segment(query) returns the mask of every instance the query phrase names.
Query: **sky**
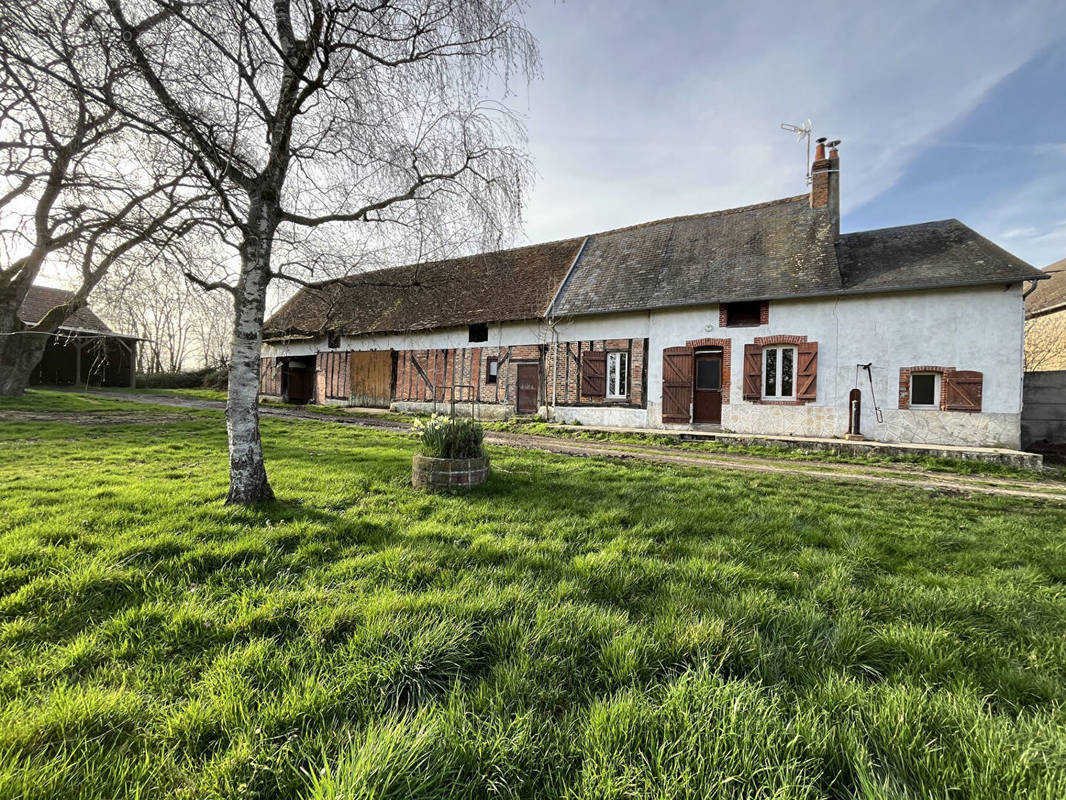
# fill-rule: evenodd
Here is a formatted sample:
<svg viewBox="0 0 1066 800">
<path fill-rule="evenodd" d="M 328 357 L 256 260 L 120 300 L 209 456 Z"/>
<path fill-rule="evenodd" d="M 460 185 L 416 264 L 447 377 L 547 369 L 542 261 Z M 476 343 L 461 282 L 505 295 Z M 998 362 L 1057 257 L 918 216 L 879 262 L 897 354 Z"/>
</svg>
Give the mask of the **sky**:
<svg viewBox="0 0 1066 800">
<path fill-rule="evenodd" d="M 815 2 L 676 0 L 533 0 L 526 23 L 540 42 L 544 75 L 512 96 L 510 105 L 525 116 L 537 180 L 526 201 L 525 241 L 548 241 L 671 216 L 741 206 L 805 192 L 806 147 L 779 124 L 814 122 L 814 135 L 840 139 L 843 232 L 955 217 L 1037 267 L 1066 257 L 1066 2 L 1060 0 L 1007 1 Z"/>
</svg>

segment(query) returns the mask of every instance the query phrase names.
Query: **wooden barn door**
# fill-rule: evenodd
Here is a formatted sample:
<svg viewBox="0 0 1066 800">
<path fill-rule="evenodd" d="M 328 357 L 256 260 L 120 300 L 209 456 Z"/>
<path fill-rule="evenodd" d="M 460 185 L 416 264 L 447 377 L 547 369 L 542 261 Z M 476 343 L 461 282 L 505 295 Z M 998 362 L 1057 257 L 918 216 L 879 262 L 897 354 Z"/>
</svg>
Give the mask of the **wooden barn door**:
<svg viewBox="0 0 1066 800">
<path fill-rule="evenodd" d="M 676 347 L 663 349 L 662 373 L 662 421 L 672 423 L 687 423 L 691 421 L 691 408 L 693 393 L 692 375 L 693 371 L 693 349 L 689 347 Z"/>
<path fill-rule="evenodd" d="M 389 407 L 392 397 L 392 350 L 382 351 L 354 351 L 350 353 L 350 401 L 354 406 L 371 407 Z"/>
<path fill-rule="evenodd" d="M 538 411 L 539 365 L 535 363 L 518 363 L 517 368 L 517 413 L 522 414 L 534 414 Z"/>
</svg>

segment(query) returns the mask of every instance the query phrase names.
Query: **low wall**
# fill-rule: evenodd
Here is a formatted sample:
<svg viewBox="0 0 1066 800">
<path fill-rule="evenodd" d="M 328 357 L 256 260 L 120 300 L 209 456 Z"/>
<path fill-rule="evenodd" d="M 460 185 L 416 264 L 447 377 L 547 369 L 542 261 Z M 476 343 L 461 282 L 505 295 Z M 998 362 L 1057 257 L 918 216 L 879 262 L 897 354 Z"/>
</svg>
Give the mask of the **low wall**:
<svg viewBox="0 0 1066 800">
<path fill-rule="evenodd" d="M 1066 370 L 1059 371 L 1027 372 L 1024 377 L 1023 404 L 1021 427 L 1022 446 L 1028 448 L 1041 445 L 1062 446 L 1066 445 Z"/>
<path fill-rule="evenodd" d="M 459 417 L 472 417 L 481 420 L 503 420 L 515 415 L 515 408 L 511 405 L 480 403 L 456 402 L 453 409 L 452 403 L 443 401 L 435 403 L 431 402 L 395 401 L 390 405 L 389 410 L 395 413 L 453 415 Z"/>
</svg>

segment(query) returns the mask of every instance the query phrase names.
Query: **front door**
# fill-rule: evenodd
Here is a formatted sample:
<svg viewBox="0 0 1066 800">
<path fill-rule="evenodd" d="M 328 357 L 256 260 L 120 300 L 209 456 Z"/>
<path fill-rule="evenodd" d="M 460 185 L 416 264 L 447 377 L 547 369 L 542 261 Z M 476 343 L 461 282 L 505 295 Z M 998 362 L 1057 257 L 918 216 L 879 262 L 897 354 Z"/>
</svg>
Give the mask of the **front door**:
<svg viewBox="0 0 1066 800">
<path fill-rule="evenodd" d="M 696 353 L 695 358 L 695 371 L 693 409 L 693 422 L 719 424 L 721 420 L 722 392 L 722 356 L 720 352 L 712 353 Z"/>
<path fill-rule="evenodd" d="M 522 414 L 536 414 L 538 406 L 539 374 L 539 365 L 535 363 L 522 363 L 517 365 L 517 413 Z"/>
</svg>

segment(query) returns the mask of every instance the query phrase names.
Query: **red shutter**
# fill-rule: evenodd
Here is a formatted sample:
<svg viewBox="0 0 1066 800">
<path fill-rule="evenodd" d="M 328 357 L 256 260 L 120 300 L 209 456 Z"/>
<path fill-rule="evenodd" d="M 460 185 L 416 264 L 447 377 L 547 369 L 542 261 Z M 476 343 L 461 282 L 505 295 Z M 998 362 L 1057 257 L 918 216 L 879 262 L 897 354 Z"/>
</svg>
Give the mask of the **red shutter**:
<svg viewBox="0 0 1066 800">
<path fill-rule="evenodd" d="M 593 398 L 603 398 L 606 393 L 606 351 L 587 351 L 582 354 L 581 365 L 581 394 L 586 397 Z"/>
<path fill-rule="evenodd" d="M 687 423 L 691 421 L 693 349 L 689 347 L 675 347 L 663 349 L 662 402 L 662 422 Z"/>
<path fill-rule="evenodd" d="M 759 401 L 762 395 L 762 348 L 754 344 L 746 344 L 744 348 L 744 370 L 743 399 Z"/>
<path fill-rule="evenodd" d="M 944 373 L 941 380 L 942 402 L 942 408 L 949 411 L 980 412 L 982 407 L 983 377 L 981 372 L 973 371 L 958 371 Z"/>
<path fill-rule="evenodd" d="M 798 366 L 797 373 L 797 387 L 796 396 L 798 400 L 807 401 L 816 401 L 817 391 L 818 342 L 800 343 L 797 347 Z"/>
</svg>

